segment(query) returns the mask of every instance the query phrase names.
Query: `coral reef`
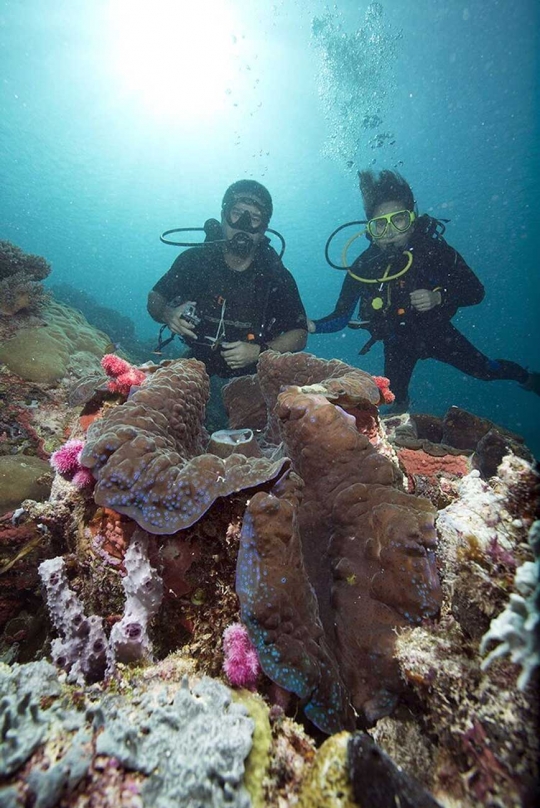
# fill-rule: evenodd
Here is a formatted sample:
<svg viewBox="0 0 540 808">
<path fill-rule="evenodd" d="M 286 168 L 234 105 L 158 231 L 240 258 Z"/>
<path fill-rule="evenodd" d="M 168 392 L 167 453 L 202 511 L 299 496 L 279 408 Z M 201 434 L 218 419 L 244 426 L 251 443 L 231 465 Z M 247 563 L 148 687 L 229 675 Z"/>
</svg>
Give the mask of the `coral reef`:
<svg viewBox="0 0 540 808">
<path fill-rule="evenodd" d="M 414 461 L 414 452 L 422 452 L 422 463 L 430 463 L 426 455 L 437 458 L 446 458 L 446 463 L 451 467 L 453 463 L 459 463 L 454 471 L 449 472 L 462 476 L 469 470 L 469 466 L 464 470 L 465 458 L 470 456 L 470 467 L 478 469 L 484 479 L 494 476 L 505 455 L 512 453 L 532 463 L 533 458 L 520 436 L 453 405 L 441 419 L 427 414 L 405 414 L 400 417 L 386 417 L 385 422 L 391 440 L 396 447 L 408 474 L 413 475 L 420 465 L 420 461 Z M 452 460 L 452 456 L 461 456 L 461 460 Z"/>
<path fill-rule="evenodd" d="M 538 774 L 538 740 L 536 729 L 539 696 L 532 682 L 525 685 L 534 663 L 531 657 L 520 674 L 518 666 L 501 656 L 484 665 L 480 645 L 492 619 L 502 611 L 513 594 L 515 566 L 531 563 L 532 549 L 526 537 L 538 508 L 538 478 L 528 462 L 509 455 L 499 467 L 498 475 L 486 483 L 475 470 L 461 481 L 455 501 L 440 513 L 436 523 L 440 538 L 438 550 L 444 596 L 441 622 L 401 631 L 396 643 L 396 655 L 402 674 L 418 699 L 410 701 L 408 713 L 383 720 L 374 730 L 375 739 L 396 762 L 423 782 L 443 805 L 477 806 L 504 805 L 512 808 L 534 803 L 534 784 Z M 489 640 L 499 637 L 500 632 L 495 629 Z M 516 687 L 521 675 L 524 691 Z"/>
<path fill-rule="evenodd" d="M 94 496 L 96 502 L 130 516 L 144 529 L 156 534 L 171 534 L 196 522 L 217 499 L 245 489 L 251 489 L 280 476 L 289 464 L 285 459 L 271 462 L 263 458 L 247 458 L 239 453 L 222 460 L 215 455 L 203 453 L 206 440 L 203 425 L 205 404 L 208 394 L 208 379 L 203 364 L 195 360 L 179 360 L 154 372 L 141 389 L 137 390 L 123 406 L 116 408 L 90 426 L 80 462 L 92 471 L 97 480 Z"/>
<path fill-rule="evenodd" d="M 11 372 L 28 381 L 50 385 L 54 385 L 66 377 L 71 369 L 77 370 L 81 366 L 87 369 L 95 368 L 110 342 L 108 336 L 91 328 L 80 314 L 49 299 L 41 308 L 39 320 L 18 321 L 18 330 L 5 338 L 0 333 L 0 360 L 9 368 Z"/>
<path fill-rule="evenodd" d="M 129 357 L 141 362 L 147 360 L 152 353 L 155 345 L 154 341 L 145 343 L 137 338 L 135 324 L 130 318 L 111 308 L 100 304 L 91 294 L 66 283 L 54 284 L 50 287 L 55 299 L 81 312 L 90 324 L 108 334 L 114 346 L 115 351 L 120 350 L 128 353 Z"/>
<path fill-rule="evenodd" d="M 452 412 L 447 426 L 428 416 L 379 419 L 378 406 L 390 400 L 387 380 L 306 354 L 261 356 L 257 376 L 231 381 L 224 391 L 236 430 L 209 438 L 203 426 L 209 382 L 201 364 L 189 359 L 136 368 L 113 356 L 108 379 L 99 368 L 105 336 L 88 331 L 98 350 L 64 360 L 55 381 L 26 381 L 4 366 L 0 370 L 7 406 L 0 414 L 15 413 L 13 430 L 7 418 L 0 456 L 38 455 L 58 470 L 47 502 L 26 501 L 14 514 L 0 518 L 0 651 L 5 659 L 27 661 L 50 654 L 36 571 L 43 559 L 54 627 L 52 655 L 69 673 L 58 676 L 47 664 L 0 666 L 0 804 L 139 808 L 191 801 L 216 805 L 366 805 L 383 801 L 446 808 L 525 804 L 533 788 L 538 740 L 535 736 L 538 592 L 533 588 L 534 552 L 526 538 L 536 516 L 538 480 L 517 438 Z M 52 327 L 61 352 L 89 327 L 66 310 L 60 338 L 51 319 L 45 328 L 33 314 L 2 318 L 0 338 L 5 346 L 18 332 Z M 97 482 L 94 496 L 70 483 L 83 465 Z M 125 371 L 131 378 L 121 390 L 117 382 Z M 41 306 L 44 318 L 57 311 Z"/>
<path fill-rule="evenodd" d="M 47 261 L 39 256 L 25 253 L 18 247 L 6 241 L 0 241 L 0 316 L 12 316 L 23 310 L 36 310 L 44 300 L 47 294 L 40 282 L 49 275 L 51 268 Z"/>
</svg>

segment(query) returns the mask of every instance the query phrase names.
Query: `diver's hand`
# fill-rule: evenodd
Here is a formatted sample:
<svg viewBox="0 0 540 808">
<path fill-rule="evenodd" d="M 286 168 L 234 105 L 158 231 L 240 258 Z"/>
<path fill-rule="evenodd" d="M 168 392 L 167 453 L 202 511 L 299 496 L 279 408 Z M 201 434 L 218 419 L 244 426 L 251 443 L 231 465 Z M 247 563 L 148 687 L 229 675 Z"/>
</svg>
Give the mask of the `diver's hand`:
<svg viewBox="0 0 540 808">
<path fill-rule="evenodd" d="M 173 333 L 177 334 L 183 337 L 187 337 L 192 339 L 196 339 L 196 334 L 193 323 L 186 320 L 182 319 L 182 315 L 186 308 L 191 305 L 195 305 L 195 301 L 186 301 L 179 306 L 172 308 L 167 306 L 164 311 L 164 321 Z"/>
<path fill-rule="evenodd" d="M 233 370 L 240 369 L 256 362 L 260 353 L 260 346 L 255 343 L 235 341 L 233 342 L 222 343 L 222 349 L 221 354 L 228 366 Z"/>
<path fill-rule="evenodd" d="M 425 289 L 418 289 L 409 294 L 412 307 L 419 312 L 423 313 L 428 311 L 441 304 L 442 298 L 440 291 L 433 291 Z"/>
<path fill-rule="evenodd" d="M 307 327 L 308 333 L 313 334 L 311 333 L 316 333 L 316 325 L 314 321 L 308 318 L 307 321 Z"/>
</svg>

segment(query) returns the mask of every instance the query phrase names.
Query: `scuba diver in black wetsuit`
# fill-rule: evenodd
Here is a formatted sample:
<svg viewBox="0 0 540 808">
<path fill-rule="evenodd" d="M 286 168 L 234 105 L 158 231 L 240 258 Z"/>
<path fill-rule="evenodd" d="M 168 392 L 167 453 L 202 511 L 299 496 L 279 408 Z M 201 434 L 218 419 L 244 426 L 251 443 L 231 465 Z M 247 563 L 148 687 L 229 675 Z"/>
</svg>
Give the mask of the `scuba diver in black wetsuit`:
<svg viewBox="0 0 540 808">
<path fill-rule="evenodd" d="M 279 352 L 300 351 L 305 347 L 307 336 L 307 320 L 294 277 L 284 266 L 265 235 L 273 210 L 271 195 L 263 185 L 252 180 L 241 180 L 230 186 L 223 197 L 221 223 L 210 219 L 212 234 L 205 244 L 187 250 L 177 257 L 169 271 L 156 284 L 148 296 L 148 310 L 152 318 L 167 325 L 173 333 L 181 336 L 189 347 L 190 355 L 204 362 L 209 375 L 224 378 L 255 373 L 259 354 L 269 348 Z"/>
<path fill-rule="evenodd" d="M 360 188 L 367 217 L 367 236 L 371 243 L 349 268 L 334 311 L 321 319 L 307 322 L 310 333 L 326 333 L 338 331 L 348 325 L 353 328 L 365 328 L 372 336 L 359 354 L 364 354 L 380 339 L 384 346 L 384 373 L 396 398 L 391 411 L 400 413 L 408 408 L 408 387 L 417 360 L 432 358 L 449 364 L 469 375 L 482 380 L 509 379 L 540 395 L 540 373 L 531 373 L 513 361 L 488 359 L 450 323 L 459 308 L 479 304 L 485 295 L 483 286 L 458 252 L 442 238 L 443 224 L 427 215 L 417 216 L 411 187 L 396 171 L 384 170 L 378 175 L 371 171 L 359 172 Z M 359 320 L 349 322 L 360 297 Z"/>
</svg>

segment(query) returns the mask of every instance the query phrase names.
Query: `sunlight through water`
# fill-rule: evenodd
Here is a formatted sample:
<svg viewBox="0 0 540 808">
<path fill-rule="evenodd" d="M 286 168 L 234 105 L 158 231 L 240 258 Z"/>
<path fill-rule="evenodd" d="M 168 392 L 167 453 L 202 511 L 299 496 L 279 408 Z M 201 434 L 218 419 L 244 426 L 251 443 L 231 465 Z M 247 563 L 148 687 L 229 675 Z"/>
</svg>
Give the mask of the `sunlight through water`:
<svg viewBox="0 0 540 808">
<path fill-rule="evenodd" d="M 155 115 L 174 118 L 208 118 L 225 109 L 238 69 L 238 40 L 235 31 L 235 18 L 228 0 L 200 0 L 193 4 L 180 0 L 111 0 L 108 21 L 112 63 L 126 91 Z"/>
</svg>

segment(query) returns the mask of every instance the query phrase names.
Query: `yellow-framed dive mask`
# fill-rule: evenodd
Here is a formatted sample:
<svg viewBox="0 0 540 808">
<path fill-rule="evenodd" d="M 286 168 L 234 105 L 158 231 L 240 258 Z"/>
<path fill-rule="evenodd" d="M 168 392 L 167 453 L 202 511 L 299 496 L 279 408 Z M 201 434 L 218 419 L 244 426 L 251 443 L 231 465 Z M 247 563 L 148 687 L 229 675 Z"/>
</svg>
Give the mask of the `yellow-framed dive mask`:
<svg viewBox="0 0 540 808">
<path fill-rule="evenodd" d="M 404 233 L 409 230 L 416 218 L 416 214 L 412 211 L 406 209 L 385 214 L 371 219 L 367 222 L 367 229 L 372 238 L 376 240 L 384 237 L 387 233 L 390 225 L 399 233 Z"/>
</svg>

